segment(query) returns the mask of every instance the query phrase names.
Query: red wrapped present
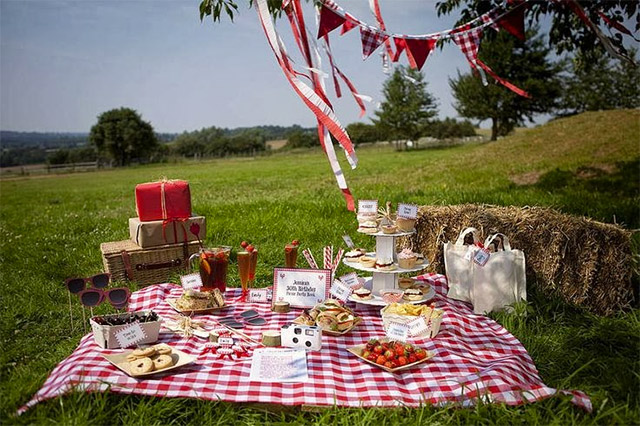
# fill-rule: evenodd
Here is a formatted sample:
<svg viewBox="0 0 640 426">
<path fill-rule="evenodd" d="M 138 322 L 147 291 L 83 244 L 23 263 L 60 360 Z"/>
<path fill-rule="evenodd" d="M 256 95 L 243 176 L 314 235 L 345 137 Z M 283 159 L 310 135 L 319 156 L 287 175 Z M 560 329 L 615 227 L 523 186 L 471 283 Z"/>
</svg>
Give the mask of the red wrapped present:
<svg viewBox="0 0 640 426">
<path fill-rule="evenodd" d="M 188 182 L 180 180 L 164 180 L 157 182 L 144 183 L 136 186 L 135 190 L 136 206 L 138 217 L 142 221 L 168 220 L 189 218 L 191 215 L 191 204 L 190 191 Z"/>
</svg>

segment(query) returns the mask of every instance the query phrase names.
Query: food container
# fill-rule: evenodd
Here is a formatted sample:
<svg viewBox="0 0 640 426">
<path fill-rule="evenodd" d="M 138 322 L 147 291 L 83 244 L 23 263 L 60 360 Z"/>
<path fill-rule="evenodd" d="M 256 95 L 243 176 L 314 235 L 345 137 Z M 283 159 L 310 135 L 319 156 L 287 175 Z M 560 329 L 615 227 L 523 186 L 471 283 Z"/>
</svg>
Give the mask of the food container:
<svg viewBox="0 0 640 426">
<path fill-rule="evenodd" d="M 165 245 L 149 248 L 140 247 L 130 240 L 102 243 L 100 247 L 105 271 L 110 273 L 113 281 L 128 280 L 143 285 L 149 285 L 167 282 L 170 276 L 186 269 L 190 255 L 198 252 L 200 246 L 198 242 L 181 243 Z"/>
<path fill-rule="evenodd" d="M 96 317 L 91 317 L 90 322 L 96 343 L 102 348 L 107 349 L 121 348 L 115 335 L 120 331 L 131 324 L 117 325 L 106 325 L 98 324 L 95 320 Z M 140 322 L 140 326 L 144 331 L 147 337 L 137 344 L 149 344 L 157 341 L 161 325 L 161 320 L 149 322 Z M 99 318 L 109 319 L 122 318 L 128 318 L 135 314 L 142 315 L 148 315 L 153 311 L 140 311 L 138 312 L 99 316 Z"/>
<path fill-rule="evenodd" d="M 428 326 L 425 331 L 416 335 L 410 334 L 414 337 L 424 337 L 433 338 L 438 334 L 444 313 L 443 309 L 435 308 L 431 318 L 430 327 L 429 324 L 429 316 L 423 316 Z M 407 324 L 419 317 L 418 316 L 412 315 L 402 315 L 394 313 L 387 313 L 389 305 L 380 310 L 383 322 L 383 327 L 385 331 L 388 329 L 390 323 L 393 322 L 403 324 Z"/>
</svg>

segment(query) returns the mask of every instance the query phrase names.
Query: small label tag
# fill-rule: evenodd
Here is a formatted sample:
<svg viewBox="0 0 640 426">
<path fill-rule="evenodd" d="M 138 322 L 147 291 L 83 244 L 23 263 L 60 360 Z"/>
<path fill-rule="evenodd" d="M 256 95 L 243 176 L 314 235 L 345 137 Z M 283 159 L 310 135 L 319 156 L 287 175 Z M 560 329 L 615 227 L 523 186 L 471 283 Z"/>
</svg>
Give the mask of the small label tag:
<svg viewBox="0 0 640 426">
<path fill-rule="evenodd" d="M 223 345 L 233 345 L 234 343 L 234 342 L 233 338 L 229 337 L 219 337 L 217 341 L 218 344 Z"/>
<path fill-rule="evenodd" d="M 115 337 L 118 343 L 121 348 L 125 348 L 136 345 L 139 342 L 145 339 L 147 336 L 145 332 L 141 326 L 139 322 L 135 322 L 116 333 Z"/>
<path fill-rule="evenodd" d="M 363 214 L 361 213 L 368 214 L 366 213 L 373 214 L 377 214 L 378 208 L 378 201 L 376 200 L 359 200 L 358 203 L 358 214 Z"/>
<path fill-rule="evenodd" d="M 251 303 L 268 303 L 269 299 L 268 289 L 250 289 L 249 292 L 248 297 L 248 301 Z"/>
<path fill-rule="evenodd" d="M 340 280 L 336 279 L 333 284 L 330 290 L 330 294 L 334 296 L 341 301 L 346 302 L 351 294 L 353 290 L 348 286 L 341 282 Z"/>
<path fill-rule="evenodd" d="M 360 286 L 360 282 L 359 282 L 357 274 L 355 272 L 351 272 L 351 273 L 341 276 L 339 280 L 344 284 L 349 287 L 352 288 Z"/>
<path fill-rule="evenodd" d="M 486 248 L 482 248 L 477 251 L 474 256 L 473 261 L 480 266 L 485 266 L 485 265 L 488 261 L 490 257 L 490 252 Z"/>
<path fill-rule="evenodd" d="M 346 245 L 350 248 L 354 248 L 355 245 L 354 244 L 352 240 L 349 235 L 343 235 L 343 237 L 342 237 Z"/>
<path fill-rule="evenodd" d="M 469 245 L 465 254 L 464 259 L 470 262 L 472 261 L 476 248 L 475 246 Z"/>
<path fill-rule="evenodd" d="M 399 203 L 398 206 L 397 216 L 407 219 L 416 219 L 417 216 L 418 206 L 413 204 L 407 204 Z"/>
<path fill-rule="evenodd" d="M 203 284 L 199 273 L 194 273 L 192 274 L 184 275 L 180 277 L 181 282 L 183 289 L 187 290 L 190 289 L 197 289 L 203 286 Z"/>
<path fill-rule="evenodd" d="M 387 337 L 393 340 L 398 340 L 403 342 L 407 341 L 409 333 L 409 328 L 406 324 L 402 324 L 395 322 L 390 322 L 386 332 Z"/>
<path fill-rule="evenodd" d="M 418 336 L 428 331 L 429 327 L 426 320 L 423 316 L 419 316 L 414 320 L 406 324 L 408 325 L 409 331 L 412 336 Z"/>
</svg>

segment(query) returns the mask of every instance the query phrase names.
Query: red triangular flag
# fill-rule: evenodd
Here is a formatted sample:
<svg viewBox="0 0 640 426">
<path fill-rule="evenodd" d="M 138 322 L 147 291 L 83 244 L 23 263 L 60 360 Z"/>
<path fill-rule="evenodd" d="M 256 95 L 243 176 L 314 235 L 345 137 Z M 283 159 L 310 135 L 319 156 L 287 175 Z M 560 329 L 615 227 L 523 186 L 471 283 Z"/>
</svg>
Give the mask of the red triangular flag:
<svg viewBox="0 0 640 426">
<path fill-rule="evenodd" d="M 388 37 L 388 35 L 382 33 L 365 27 L 360 27 L 361 38 L 363 54 L 363 59 L 365 59 L 371 55 Z"/>
<path fill-rule="evenodd" d="M 508 12 L 501 18 L 497 22 L 500 26 L 516 37 L 524 42 L 525 38 L 524 19 L 525 9 L 524 7 L 518 7 Z"/>
<path fill-rule="evenodd" d="M 339 15 L 335 12 L 327 7 L 323 5 L 321 8 L 318 29 L 318 34 L 317 38 L 319 39 L 328 34 L 333 30 L 340 26 L 345 22 L 345 18 Z"/>
<path fill-rule="evenodd" d="M 356 22 L 352 19 L 354 18 L 348 19 L 351 17 L 350 16 L 347 12 L 345 15 L 346 18 L 342 27 L 341 31 L 341 35 L 345 34 L 346 33 L 357 26 Z"/>
<path fill-rule="evenodd" d="M 396 62 L 398 61 L 401 54 L 405 49 L 406 47 L 405 39 L 397 37 L 394 37 L 393 39 L 396 48 L 396 52 L 394 54 L 391 58 L 392 62 Z"/>
<path fill-rule="evenodd" d="M 414 68 L 421 69 L 425 62 L 429 54 L 433 49 L 436 43 L 436 39 L 418 39 L 406 38 L 405 40 L 407 51 L 411 56 L 415 62 Z"/>
</svg>

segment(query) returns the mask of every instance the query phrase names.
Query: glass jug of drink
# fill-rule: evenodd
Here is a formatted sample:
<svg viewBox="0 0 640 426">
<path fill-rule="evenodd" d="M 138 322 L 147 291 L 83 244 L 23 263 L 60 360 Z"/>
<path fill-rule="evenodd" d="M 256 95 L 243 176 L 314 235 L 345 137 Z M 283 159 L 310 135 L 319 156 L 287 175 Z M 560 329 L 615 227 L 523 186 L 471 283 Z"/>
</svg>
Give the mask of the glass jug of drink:
<svg viewBox="0 0 640 426">
<path fill-rule="evenodd" d="M 217 287 L 223 294 L 226 289 L 226 284 L 227 272 L 229 261 L 230 247 L 223 246 L 212 248 L 202 248 L 199 253 L 193 254 L 189 259 L 190 266 L 194 260 L 198 258 L 199 271 L 203 286 L 200 291 L 212 291 Z"/>
</svg>

